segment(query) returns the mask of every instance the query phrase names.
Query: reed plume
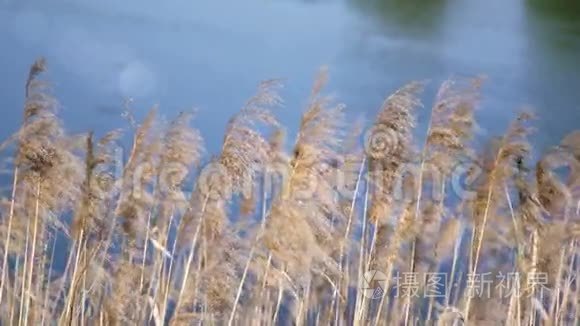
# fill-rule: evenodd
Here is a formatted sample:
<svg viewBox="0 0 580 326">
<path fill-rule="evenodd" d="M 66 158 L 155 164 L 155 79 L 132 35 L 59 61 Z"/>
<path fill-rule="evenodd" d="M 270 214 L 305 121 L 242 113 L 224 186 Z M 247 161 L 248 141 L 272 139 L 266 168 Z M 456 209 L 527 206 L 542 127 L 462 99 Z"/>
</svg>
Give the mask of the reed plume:
<svg viewBox="0 0 580 326">
<path fill-rule="evenodd" d="M 80 195 L 80 180 L 82 180 L 82 164 L 75 152 L 78 148 L 78 141 L 66 134 L 57 116 L 58 103 L 51 95 L 48 82 L 44 81 L 38 77 L 47 69 L 43 59 L 39 59 L 31 66 L 26 85 L 24 115 L 23 125 L 15 137 L 17 143 L 15 162 L 18 172 L 18 177 L 14 184 L 14 200 L 9 211 L 13 222 L 12 229 L 7 236 L 12 238 L 12 243 L 25 246 L 16 256 L 17 260 L 23 259 L 23 268 L 21 281 L 21 303 L 19 309 L 19 322 L 36 322 L 48 307 L 42 307 L 42 302 L 31 300 L 32 293 L 41 296 L 45 289 L 45 258 L 48 248 L 45 244 L 48 229 L 55 229 L 61 223 L 55 217 L 70 210 Z"/>
<path fill-rule="evenodd" d="M 447 80 L 439 88 L 432 110 L 426 138 L 423 148 L 416 176 L 417 180 L 415 203 L 416 226 L 411 245 L 411 252 L 413 256 L 410 265 L 410 271 L 425 274 L 438 268 L 435 257 L 437 249 L 442 249 L 438 242 L 447 243 L 447 248 L 452 248 L 454 243 L 439 237 L 445 219 L 450 215 L 444 203 L 446 196 L 448 182 L 462 162 L 473 159 L 474 155 L 469 144 L 472 138 L 474 129 L 474 115 L 479 99 L 479 92 L 482 81 L 481 77 L 464 80 Z M 455 236 L 459 236 L 457 227 L 449 229 Z M 430 188 L 431 192 L 429 197 L 423 196 Z"/>
<path fill-rule="evenodd" d="M 341 140 L 340 129 L 343 122 L 342 106 L 328 106 L 328 99 L 319 95 L 326 81 L 326 73 L 322 71 L 315 82 L 308 107 L 303 115 L 292 153 L 285 172 L 281 192 L 272 205 L 272 210 L 268 218 L 266 233 L 264 239 L 268 248 L 288 273 L 294 277 L 310 269 L 316 261 L 328 267 L 333 265 L 332 260 L 321 246 L 326 242 L 332 228 L 331 218 L 340 214 L 334 195 L 335 193 L 329 178 L 330 171 L 336 168 L 340 159 L 338 149 Z"/>
<path fill-rule="evenodd" d="M 482 184 L 478 187 L 475 198 L 471 203 L 472 207 L 473 229 L 471 242 L 470 267 L 474 274 L 477 272 L 487 228 L 488 220 L 492 220 L 501 215 L 497 214 L 498 205 L 502 197 L 503 190 L 509 181 L 517 170 L 517 161 L 527 156 L 530 151 L 530 145 L 528 141 L 529 134 L 533 131 L 528 123 L 534 117 L 530 113 L 524 112 L 519 114 L 515 121 L 511 124 L 505 134 L 495 143 L 491 149 L 491 153 L 481 165 L 483 169 L 484 176 Z M 469 312 L 471 301 L 469 295 L 466 299 L 465 311 L 465 318 L 469 320 Z"/>
<path fill-rule="evenodd" d="M 413 152 L 412 143 L 412 132 L 416 122 L 416 109 L 422 105 L 418 98 L 418 94 L 422 89 L 422 84 L 414 82 L 403 87 L 387 98 L 380 109 L 370 133 L 370 137 L 367 141 L 368 168 L 371 180 L 372 192 L 369 220 L 374 223 L 380 223 L 389 218 L 393 200 L 400 194 L 395 187 L 398 183 L 400 175 L 405 164 L 411 161 L 411 156 Z"/>
</svg>

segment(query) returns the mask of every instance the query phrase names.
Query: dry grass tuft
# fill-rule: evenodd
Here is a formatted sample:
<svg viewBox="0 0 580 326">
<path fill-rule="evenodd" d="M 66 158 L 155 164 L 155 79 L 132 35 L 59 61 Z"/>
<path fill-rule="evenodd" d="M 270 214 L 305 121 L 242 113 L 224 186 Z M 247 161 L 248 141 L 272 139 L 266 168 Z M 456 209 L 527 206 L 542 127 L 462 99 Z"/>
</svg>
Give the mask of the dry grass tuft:
<svg viewBox="0 0 580 326">
<path fill-rule="evenodd" d="M 483 140 L 474 138 L 482 78 L 445 80 L 435 97 L 423 145 L 415 144 L 417 115 L 423 83 L 410 83 L 387 97 L 366 134 L 363 121 L 350 126 L 343 106 L 322 93 L 329 77 L 324 69 L 317 76 L 295 137 L 279 123 L 273 109 L 281 104 L 279 80 L 266 81 L 228 124 L 219 153 L 207 157 L 200 132 L 191 126 L 194 113 L 184 112 L 166 123 L 155 107 L 140 121 L 127 104 L 123 115 L 129 122 L 131 151 L 123 159 L 118 146 L 126 141 L 118 129 L 102 135 L 69 136 L 58 118 L 58 102 L 51 96 L 49 84 L 41 79 L 47 68 L 43 58 L 32 64 L 25 86 L 25 102 L 21 127 L 1 148 L 13 149 L 11 193 L 0 201 L 0 253 L 2 257 L 0 290 L 0 325 L 166 325 L 216 324 L 377 325 L 431 322 L 438 325 L 457 325 L 464 322 L 515 325 L 576 325 L 580 320 L 579 292 L 580 182 L 580 131 L 573 132 L 535 160 L 531 142 L 533 115 L 522 112 L 500 138 Z M 435 289 L 432 275 L 448 280 Z M 290 150 L 286 146 L 287 139 L 295 139 Z M 466 181 L 458 190 L 457 179 Z M 435 290 L 440 297 L 427 297 Z"/>
</svg>

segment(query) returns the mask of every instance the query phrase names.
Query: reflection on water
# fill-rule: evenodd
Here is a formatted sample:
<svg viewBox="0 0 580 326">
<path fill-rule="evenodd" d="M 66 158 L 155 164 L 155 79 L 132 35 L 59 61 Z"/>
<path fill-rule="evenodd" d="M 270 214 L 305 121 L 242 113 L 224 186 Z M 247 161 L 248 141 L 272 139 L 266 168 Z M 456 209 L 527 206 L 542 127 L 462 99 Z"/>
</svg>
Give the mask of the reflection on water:
<svg viewBox="0 0 580 326">
<path fill-rule="evenodd" d="M 384 96 L 402 84 L 413 79 L 427 79 L 433 81 L 427 93 L 431 96 L 438 82 L 452 75 L 486 74 L 490 79 L 485 89 L 484 108 L 479 115 L 486 132 L 496 133 L 503 128 L 521 105 L 527 104 L 537 108 L 540 118 L 540 146 L 563 135 L 580 121 L 580 69 L 577 64 L 580 53 L 580 3 L 562 0 L 436 0 L 428 1 L 412 0 L 276 1 L 250 0 L 242 2 L 205 0 L 195 2 L 178 0 L 163 5 L 152 0 L 124 1 L 55 0 L 50 5 L 43 1 L 30 0 L 25 2 L 0 2 L 1 83 L 0 96 L 5 106 L 18 112 L 21 102 L 21 86 L 28 63 L 39 54 L 47 55 L 52 68 L 51 79 L 56 82 L 57 93 L 65 105 L 63 114 L 68 123 L 78 129 L 111 127 L 119 123 L 113 114 L 102 114 L 98 108 L 113 108 L 120 104 L 120 96 L 136 96 L 143 107 L 158 102 L 168 115 L 185 107 L 200 106 L 198 122 L 211 145 L 217 145 L 227 119 L 251 93 L 259 80 L 272 77 L 286 77 L 288 86 L 283 93 L 288 107 L 279 114 L 290 127 L 295 125 L 316 68 L 322 65 L 329 65 L 332 79 L 331 88 L 350 108 L 352 114 L 373 115 Z M 17 123 L 19 114 L 14 114 L 1 122 L 10 128 Z M 426 121 L 426 112 L 420 119 Z"/>
<path fill-rule="evenodd" d="M 350 0 L 351 6 L 362 13 L 363 17 L 371 19 L 365 21 L 373 36 L 369 37 L 361 36 L 359 60 L 370 61 L 377 74 L 374 79 L 388 78 L 403 81 L 410 78 L 424 77 L 437 81 L 454 74 L 485 74 L 489 77 L 484 104 L 480 116 L 486 131 L 496 133 L 502 129 L 513 114 L 525 104 L 534 108 L 540 117 L 537 143 L 541 148 L 555 141 L 569 130 L 577 127 L 580 120 L 580 98 L 578 90 L 580 83 L 580 69 L 577 64 L 580 53 L 580 4 L 562 0 L 554 1 L 543 0 L 515 1 L 490 0 L 486 1 L 470 0 L 409 1 L 389 0 L 377 1 Z"/>
<path fill-rule="evenodd" d="M 385 29 L 392 37 L 399 38 L 403 37 L 423 40 L 440 35 L 440 30 L 444 23 L 446 7 L 449 1 L 445 0 L 422 1 L 420 0 L 391 0 L 387 1 L 381 0 L 352 0 L 354 7 L 361 11 L 362 19 L 374 18 L 378 20 L 384 25 Z"/>
<path fill-rule="evenodd" d="M 526 10 L 527 18 L 527 35 L 529 46 L 527 54 L 529 68 L 526 72 L 527 87 L 525 91 L 534 100 L 534 104 L 541 108 L 540 112 L 543 119 L 539 121 L 542 134 L 559 136 L 569 129 L 579 127 L 580 117 L 580 69 L 578 65 L 578 58 L 580 58 L 580 4 L 576 1 L 555 0 L 551 1 L 541 0 L 529 0 Z"/>
<path fill-rule="evenodd" d="M 576 1 L 560 0 L 527 0 L 528 6 L 533 12 L 533 13 L 541 16 L 545 19 L 551 19 L 555 22 L 578 24 L 580 23 L 578 19 L 580 15 L 580 3 Z"/>
</svg>

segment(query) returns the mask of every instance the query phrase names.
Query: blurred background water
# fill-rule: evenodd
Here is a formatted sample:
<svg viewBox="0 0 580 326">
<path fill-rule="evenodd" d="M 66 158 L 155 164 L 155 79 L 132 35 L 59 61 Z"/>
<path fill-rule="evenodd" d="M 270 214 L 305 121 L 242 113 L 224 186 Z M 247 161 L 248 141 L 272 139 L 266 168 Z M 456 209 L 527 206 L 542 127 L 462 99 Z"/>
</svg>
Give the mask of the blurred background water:
<svg viewBox="0 0 580 326">
<path fill-rule="evenodd" d="M 556 141 L 580 123 L 580 2 L 564 0 L 325 0 L 256 0 L 234 1 L 212 0 L 175 0 L 164 2 L 148 0 L 0 0 L 0 136 L 5 137 L 16 130 L 21 118 L 24 84 L 29 64 L 40 54 L 47 58 L 56 94 L 63 106 L 61 115 L 69 129 L 75 132 L 90 130 L 102 131 L 125 125 L 119 114 L 123 97 L 134 97 L 140 116 L 153 104 L 159 104 L 164 115 L 173 116 L 183 109 L 199 108 L 196 124 L 201 130 L 211 151 L 217 150 L 228 118 L 252 95 L 259 81 L 275 77 L 286 78 L 282 94 L 286 103 L 278 114 L 290 130 L 297 125 L 316 71 L 322 64 L 329 67 L 331 80 L 328 90 L 347 105 L 351 116 L 364 115 L 371 120 L 384 97 L 403 84 L 414 79 L 431 80 L 425 99 L 428 107 L 439 82 L 453 75 L 488 75 L 482 109 L 478 113 L 482 134 L 494 134 L 504 129 L 517 110 L 526 105 L 533 107 L 540 117 L 536 143 L 539 149 Z M 429 111 L 424 109 L 419 121 L 424 127 Z"/>
</svg>

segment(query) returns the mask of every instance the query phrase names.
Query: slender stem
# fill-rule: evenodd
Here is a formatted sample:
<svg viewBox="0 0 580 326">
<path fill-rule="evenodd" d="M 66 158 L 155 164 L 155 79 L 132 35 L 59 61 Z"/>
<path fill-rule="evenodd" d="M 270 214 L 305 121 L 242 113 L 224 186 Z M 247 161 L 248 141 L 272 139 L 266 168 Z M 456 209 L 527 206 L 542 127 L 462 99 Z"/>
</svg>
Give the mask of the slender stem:
<svg viewBox="0 0 580 326">
<path fill-rule="evenodd" d="M 479 254 L 481 250 L 483 243 L 483 237 L 485 233 L 485 229 L 487 225 L 487 218 L 491 204 L 491 200 L 493 191 L 491 186 L 489 190 L 488 188 L 488 193 L 485 207 L 483 215 L 483 221 L 481 222 L 480 229 L 481 229 L 477 235 L 477 238 L 472 238 L 473 243 L 475 246 L 475 256 L 473 260 L 472 269 L 471 275 L 477 275 L 477 266 L 479 262 Z M 465 310 L 464 317 L 466 321 L 469 320 L 469 312 L 471 304 L 472 295 L 468 295 L 465 305 Z M 473 228 L 473 234 L 475 235 L 478 228 Z"/>
<path fill-rule="evenodd" d="M 406 222 L 399 221 L 395 230 L 395 236 L 394 234 L 389 254 L 391 258 L 388 259 L 387 266 L 385 287 L 384 292 L 378 310 L 375 320 L 375 325 L 378 325 L 380 320 L 384 302 L 388 307 L 390 297 L 388 293 L 390 285 L 390 278 L 392 273 L 394 269 L 396 256 L 398 255 L 401 245 L 401 236 L 402 228 L 406 226 L 401 224 Z"/>
<path fill-rule="evenodd" d="M 27 219 L 26 235 L 25 248 L 24 258 L 24 262 L 22 270 L 22 276 L 21 283 L 22 281 L 21 289 L 20 306 L 19 313 L 19 317 L 18 326 L 22 325 L 23 319 L 22 321 L 23 315 L 27 313 L 24 311 L 25 305 L 24 305 L 26 293 L 26 286 L 25 288 L 26 283 L 28 267 L 28 257 L 29 245 L 30 223 L 30 219 Z"/>
<path fill-rule="evenodd" d="M 272 258 L 272 254 L 270 252 L 266 263 L 266 267 L 263 278 L 262 283 L 260 290 L 260 295 L 259 293 L 258 299 L 260 303 L 264 302 L 263 298 L 266 291 L 266 286 L 269 273 L 271 265 Z M 258 305 L 257 305 L 255 310 L 256 312 L 257 313 L 267 308 L 262 304 Z M 269 294 L 269 292 L 265 294 Z"/>
<path fill-rule="evenodd" d="M 459 256 L 459 252 L 464 232 L 463 229 L 461 233 L 460 231 L 461 236 L 455 241 L 454 248 L 454 253 L 452 261 L 452 265 L 450 274 L 450 278 L 449 287 L 447 292 L 446 303 L 447 306 L 451 305 L 452 294 L 452 290 L 455 286 L 455 277 L 457 270 L 457 264 Z"/>
<path fill-rule="evenodd" d="M 203 222 L 204 213 L 209 199 L 209 195 L 207 195 L 202 206 L 200 219 L 190 245 L 190 253 L 189 253 L 182 282 L 179 293 L 175 308 L 175 317 L 179 313 L 179 309 L 181 308 L 182 301 L 185 290 L 187 286 L 187 282 L 189 275 L 189 273 L 195 252 L 195 248 L 197 241 Z M 166 296 L 168 295 L 166 292 Z"/>
<path fill-rule="evenodd" d="M 49 286 L 51 282 L 53 269 L 54 257 L 55 257 L 56 245 L 57 234 L 56 231 L 53 237 L 53 241 L 51 251 L 51 255 L 48 272 L 47 280 L 46 285 L 44 290 L 44 294 L 43 305 L 44 309 L 42 314 L 41 323 L 42 326 L 45 324 L 46 315 L 46 311 L 48 306 L 49 298 Z"/>
<path fill-rule="evenodd" d="M 10 247 L 11 241 L 12 223 L 14 214 L 15 206 L 15 198 L 18 180 L 19 172 L 18 165 L 14 171 L 11 199 L 8 220 L 7 233 L 4 248 L 4 252 L 2 266 L 0 285 L 0 306 L 2 303 L 3 297 L 7 271 L 9 249 Z"/>
<path fill-rule="evenodd" d="M 84 235 L 84 230 L 81 228 L 79 235 L 79 238 L 76 242 L 76 247 L 75 260 L 72 273 L 71 280 L 71 284 L 70 284 L 66 302 L 63 309 L 63 313 L 60 319 L 61 323 L 67 321 L 72 322 L 74 306 L 77 278 L 78 269 Z"/>
<path fill-rule="evenodd" d="M 15 317 L 15 313 L 16 307 L 17 302 L 16 301 L 18 297 L 18 276 L 20 268 L 20 261 L 18 258 L 15 263 L 15 278 L 12 296 L 12 300 L 10 314 L 10 321 L 9 325 L 15 325 L 15 320 L 14 322 Z"/>
<path fill-rule="evenodd" d="M 28 325 L 29 310 L 30 302 L 32 294 L 31 292 L 33 275 L 34 270 L 36 249 L 38 236 L 39 213 L 40 199 L 40 191 L 41 185 L 40 181 L 38 181 L 36 193 L 35 209 L 34 218 L 33 236 L 30 263 L 27 285 L 28 289 L 26 299 L 26 313 L 24 321 L 24 325 Z"/>
<path fill-rule="evenodd" d="M 140 294 L 143 290 L 145 264 L 146 265 L 148 251 L 150 234 L 151 217 L 152 213 L 150 212 L 149 211 L 148 215 L 146 227 L 146 235 L 144 241 L 143 255 L 142 260 L 140 276 L 139 288 L 139 292 Z"/>
<path fill-rule="evenodd" d="M 158 294 L 161 292 L 159 288 L 163 286 L 164 276 L 164 266 L 165 264 L 164 253 L 159 253 L 156 258 L 154 264 L 155 275 L 157 275 L 157 281 L 151 283 L 146 293 L 148 294 L 153 292 L 153 302 L 156 303 Z M 170 212 L 168 224 L 163 227 L 165 231 L 158 234 L 164 234 L 164 237 L 162 243 L 163 248 L 167 248 L 169 242 L 169 238 L 171 227 L 173 223 L 174 215 L 173 211 Z M 170 258 L 171 262 L 174 258 L 175 250 L 175 246 L 173 246 Z M 151 311 L 146 321 L 150 321 L 153 316 Z M 169 283 L 170 274 L 166 277 L 169 279 L 165 282 Z"/>
<path fill-rule="evenodd" d="M 366 162 L 366 155 L 361 162 L 358 173 L 354 191 L 353 196 L 351 202 L 347 224 L 344 236 L 340 244 L 339 263 L 339 274 L 340 280 L 337 287 L 334 291 L 331 306 L 331 310 L 335 305 L 336 301 L 335 316 L 335 324 L 337 323 L 340 304 L 337 300 L 338 293 L 341 289 L 344 265 L 343 263 L 344 255 L 344 248 L 350 234 L 354 213 L 356 203 L 356 199 L 358 195 L 360 184 Z"/>
<path fill-rule="evenodd" d="M 299 309 L 296 317 L 295 324 L 295 325 L 299 326 L 303 325 L 304 321 L 304 317 L 303 317 L 305 309 L 307 309 L 304 307 L 308 307 L 309 300 L 311 287 L 311 281 L 310 279 L 307 285 L 306 290 L 303 296 L 299 301 Z"/>
<path fill-rule="evenodd" d="M 275 312 L 272 320 L 272 324 L 276 324 L 277 322 L 280 309 L 283 295 L 283 291 L 281 283 L 281 280 L 279 284 L 278 296 Z"/>
<path fill-rule="evenodd" d="M 483 215 L 483 219 L 480 227 L 480 231 L 476 239 L 471 239 L 476 241 L 475 252 L 475 258 L 473 262 L 472 269 L 472 275 L 476 275 L 481 250 L 487 222 L 488 217 L 491 206 L 493 191 L 494 188 L 492 183 L 494 182 L 496 170 L 492 170 L 490 178 L 490 184 L 487 190 L 488 192 L 487 196 L 486 203 Z M 469 295 L 466 300 L 464 317 L 467 322 L 469 320 L 469 316 L 471 301 L 473 296 Z M 497 168 L 500 158 L 503 154 L 503 148 L 500 147 L 496 156 L 493 167 Z M 476 232 L 476 228 L 475 227 L 473 232 L 474 236 Z"/>
<path fill-rule="evenodd" d="M 358 275 L 357 279 L 362 279 L 364 274 L 363 268 L 365 260 L 365 249 L 364 251 L 366 234 L 367 217 L 367 213 L 369 194 L 369 190 L 370 188 L 367 180 L 365 192 L 364 206 L 363 211 L 363 221 L 361 241 L 360 246 Z M 354 321 L 355 325 L 357 325 L 364 320 L 365 306 L 366 301 L 365 297 L 362 293 L 361 289 L 359 289 L 355 306 L 356 316 Z"/>
<path fill-rule="evenodd" d="M 266 199 L 267 195 L 266 190 L 265 181 L 263 182 L 262 201 L 261 220 L 260 229 L 255 239 L 246 262 L 242 277 L 239 283 L 236 296 L 230 316 L 228 324 L 229 326 L 233 325 L 236 310 L 242 291 L 245 280 L 257 245 L 265 229 L 266 221 Z"/>
</svg>

